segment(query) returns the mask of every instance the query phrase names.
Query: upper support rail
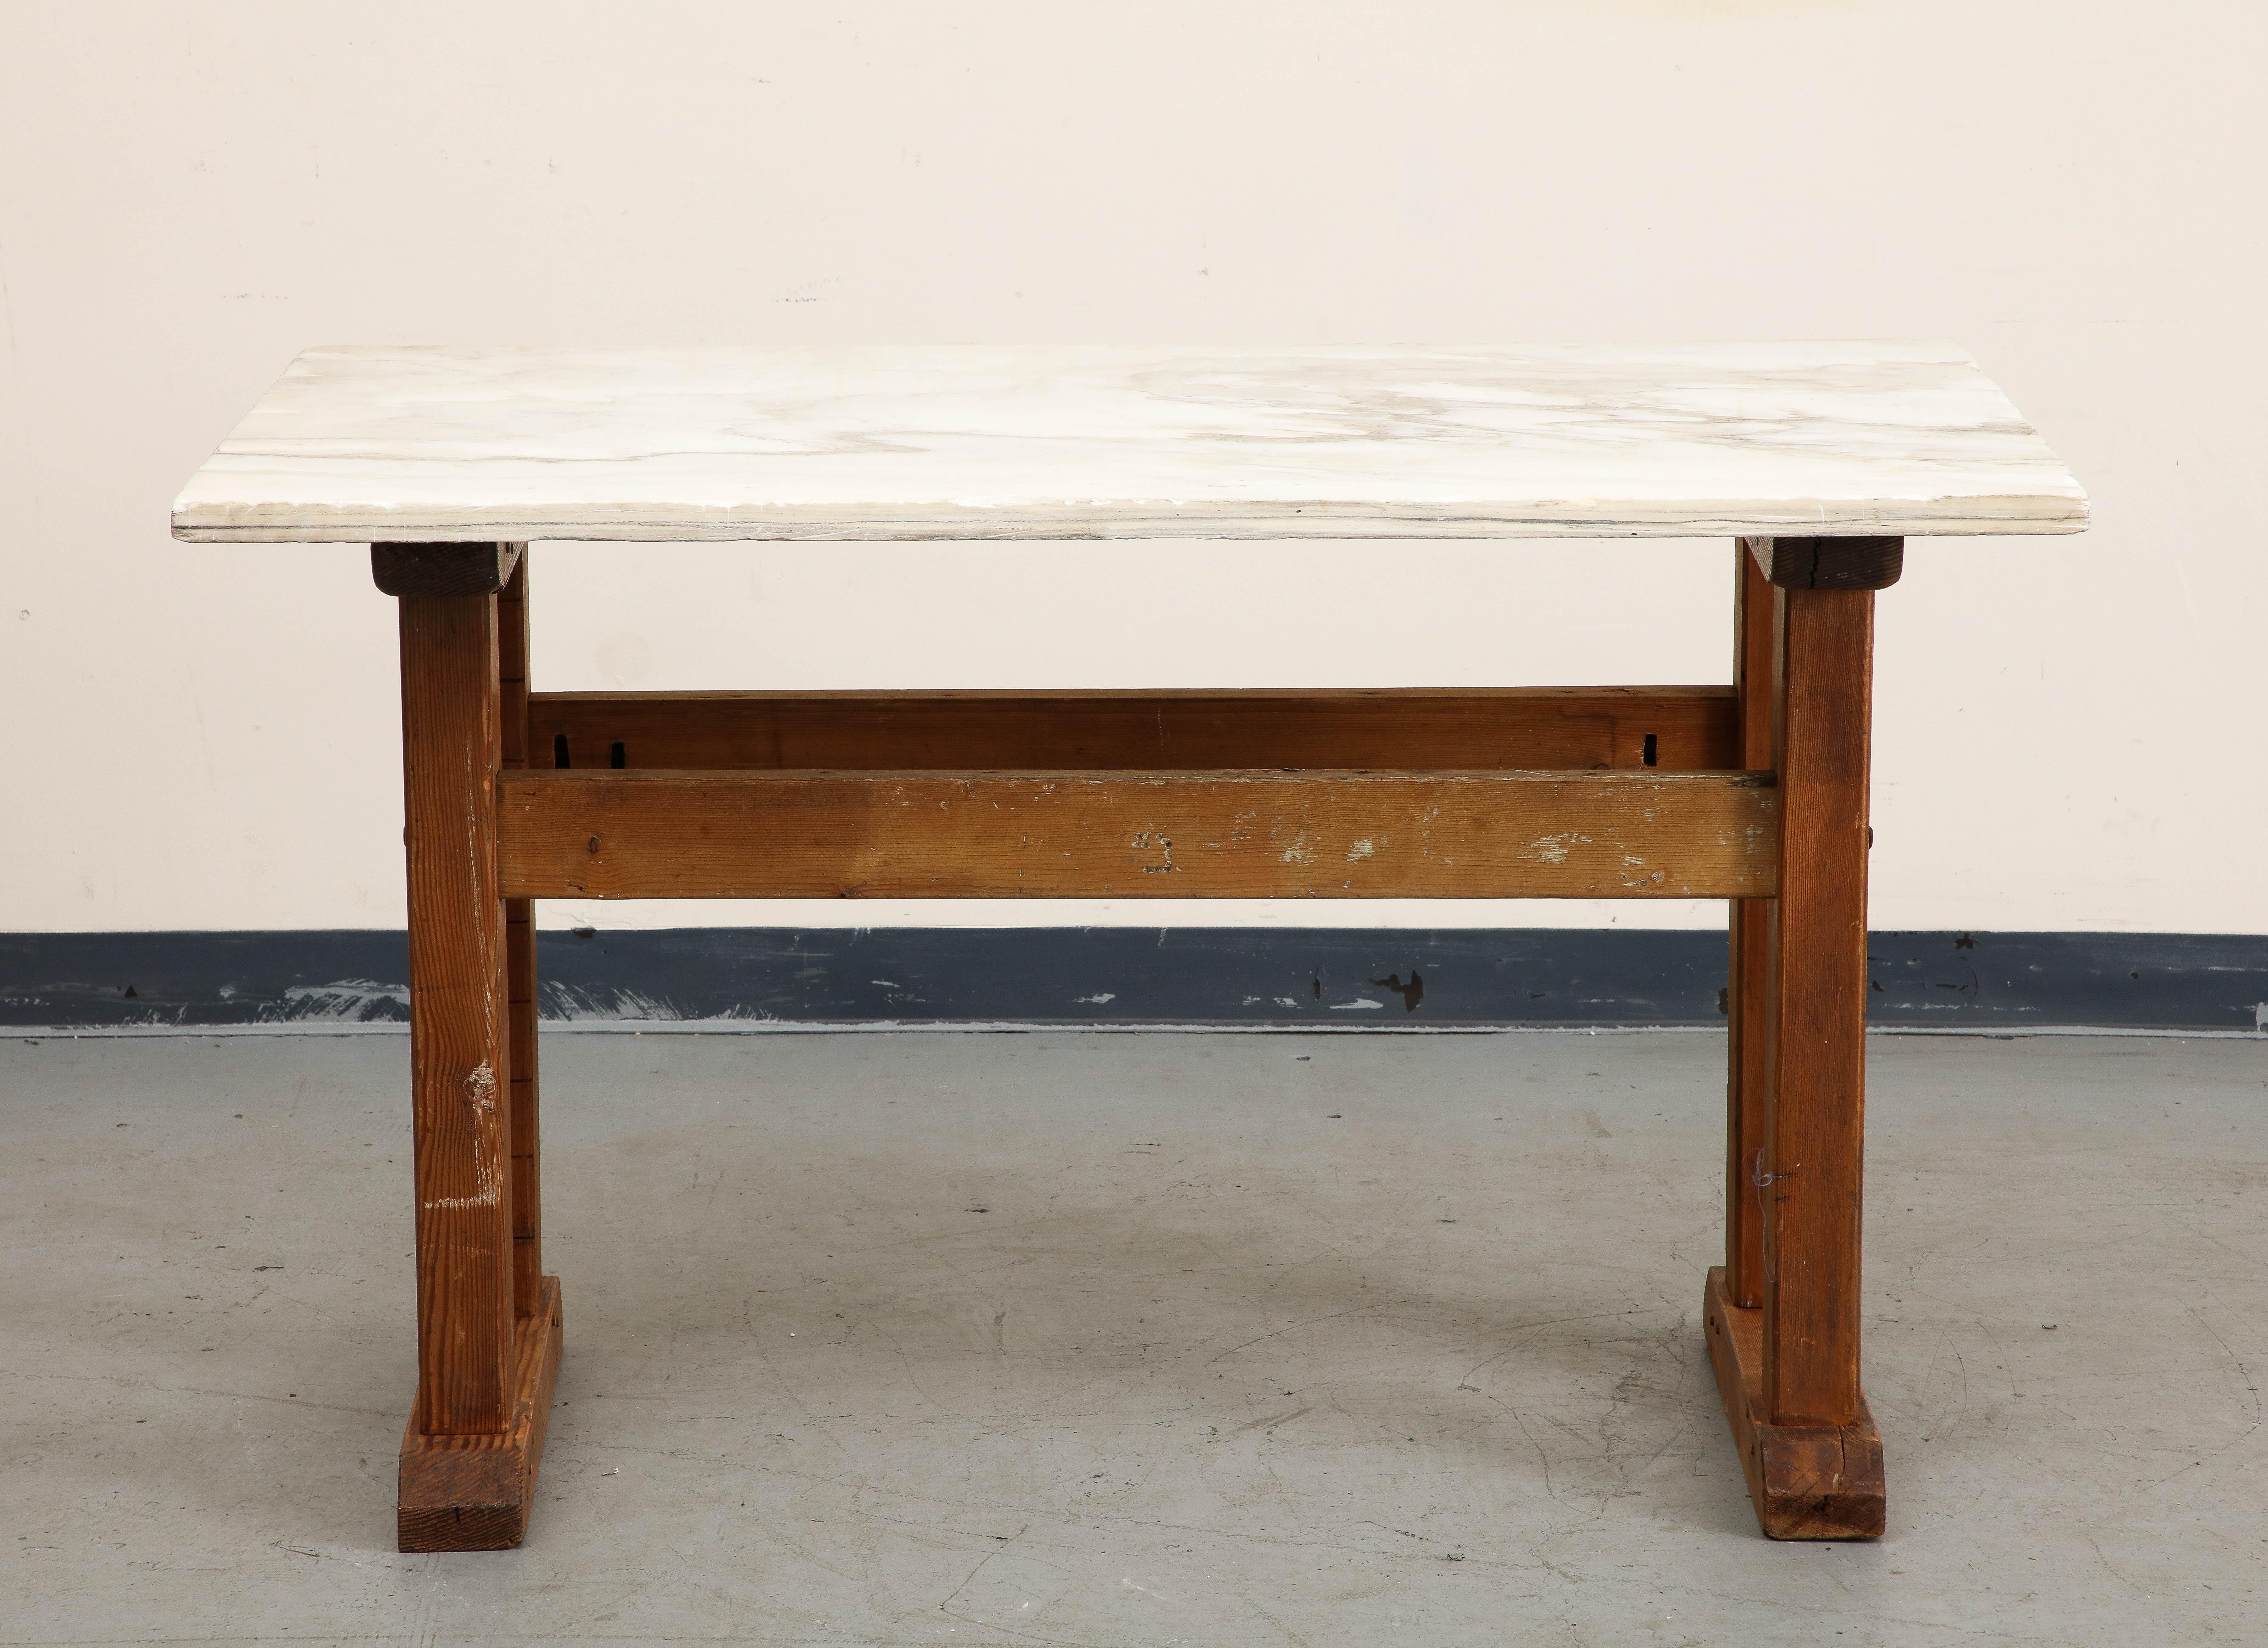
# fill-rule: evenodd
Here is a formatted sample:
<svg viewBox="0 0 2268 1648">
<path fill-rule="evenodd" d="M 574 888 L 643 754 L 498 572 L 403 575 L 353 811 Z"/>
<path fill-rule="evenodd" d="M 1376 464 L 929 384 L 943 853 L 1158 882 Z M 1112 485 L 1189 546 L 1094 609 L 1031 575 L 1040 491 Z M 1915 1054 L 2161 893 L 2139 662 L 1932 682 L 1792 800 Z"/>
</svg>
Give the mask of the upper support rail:
<svg viewBox="0 0 2268 1648">
<path fill-rule="evenodd" d="M 1737 698 L 1731 687 L 1702 687 L 1221 691 L 537 693 L 531 697 L 531 762 L 537 767 L 588 769 L 1071 771 L 1282 768 L 1474 771 L 1513 769 L 1701 771 L 1738 768 Z"/>
</svg>

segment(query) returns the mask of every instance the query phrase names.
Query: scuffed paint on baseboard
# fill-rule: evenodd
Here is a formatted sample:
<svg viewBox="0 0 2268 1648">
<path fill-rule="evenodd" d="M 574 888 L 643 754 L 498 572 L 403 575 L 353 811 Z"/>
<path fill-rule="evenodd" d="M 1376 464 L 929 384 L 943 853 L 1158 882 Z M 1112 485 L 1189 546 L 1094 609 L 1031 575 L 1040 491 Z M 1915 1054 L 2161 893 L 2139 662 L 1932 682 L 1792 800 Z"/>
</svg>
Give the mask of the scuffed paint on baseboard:
<svg viewBox="0 0 2268 1648">
<path fill-rule="evenodd" d="M 814 930 L 733 928 L 541 933 L 538 968 L 544 1019 L 563 1028 L 863 1026 L 1304 1028 L 1418 1031 L 1559 1026 L 1712 1027 L 1722 1025 L 1726 943 L 1722 934 L 1680 930 L 1322 930 L 1079 928 Z M 372 1028 L 407 1021 L 406 939 L 399 931 L 0 935 L 0 1025 L 14 1029 Z M 2055 1027 L 2258 1032 L 2268 1023 L 2268 938 L 2244 935 L 1881 932 L 1870 938 L 1870 1022 L 1878 1027 L 2021 1032 Z"/>
</svg>

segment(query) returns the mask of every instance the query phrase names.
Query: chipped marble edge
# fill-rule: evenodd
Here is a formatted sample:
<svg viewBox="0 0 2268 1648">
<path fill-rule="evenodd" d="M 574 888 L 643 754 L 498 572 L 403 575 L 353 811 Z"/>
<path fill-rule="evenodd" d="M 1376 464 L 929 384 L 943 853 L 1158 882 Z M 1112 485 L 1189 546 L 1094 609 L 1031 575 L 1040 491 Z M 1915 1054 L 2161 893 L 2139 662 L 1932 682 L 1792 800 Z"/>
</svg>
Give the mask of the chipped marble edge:
<svg viewBox="0 0 2268 1648">
<path fill-rule="evenodd" d="M 287 505 L 176 504 L 173 536 L 187 542 L 552 541 L 1033 541 L 1161 538 L 1233 540 L 1580 538 L 1773 535 L 1981 536 L 2067 534 L 2087 531 L 2090 511 L 2085 495 L 2021 494 L 1930 501 L 1732 503 L 1704 510 L 1540 510 L 1532 504 L 1461 512 L 1338 504 L 1318 509 L 1290 504 L 1206 504 L 1184 512 L 1135 504 L 1076 511 L 1060 506 L 871 509 L 705 509 L 669 515 L 649 510 L 600 511 L 600 519 L 541 518 L 512 509 L 372 511 Z"/>
</svg>

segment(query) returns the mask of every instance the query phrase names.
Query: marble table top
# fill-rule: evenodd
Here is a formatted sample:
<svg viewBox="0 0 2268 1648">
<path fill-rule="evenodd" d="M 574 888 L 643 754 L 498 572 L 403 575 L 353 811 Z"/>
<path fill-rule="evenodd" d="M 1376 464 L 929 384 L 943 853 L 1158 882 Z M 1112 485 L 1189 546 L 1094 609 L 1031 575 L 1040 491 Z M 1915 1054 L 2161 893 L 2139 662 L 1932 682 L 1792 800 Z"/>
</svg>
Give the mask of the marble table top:
<svg viewBox="0 0 2268 1648">
<path fill-rule="evenodd" d="M 2086 496 L 2044 442 L 1962 349 L 1940 343 L 1828 342 L 1592 348 L 1454 347 L 946 346 L 594 348 L 335 347 L 305 352 L 191 479 L 173 506 L 174 535 L 195 541 L 1547 537 L 2070 533 L 2086 526 Z"/>
</svg>

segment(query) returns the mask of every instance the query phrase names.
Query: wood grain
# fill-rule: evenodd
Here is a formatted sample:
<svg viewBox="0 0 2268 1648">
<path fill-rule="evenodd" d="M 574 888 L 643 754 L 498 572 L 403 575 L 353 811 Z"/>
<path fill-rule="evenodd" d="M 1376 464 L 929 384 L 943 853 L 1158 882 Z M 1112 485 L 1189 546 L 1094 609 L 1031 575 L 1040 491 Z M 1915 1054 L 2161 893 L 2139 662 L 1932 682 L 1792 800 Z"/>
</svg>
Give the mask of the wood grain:
<svg viewBox="0 0 2268 1648">
<path fill-rule="evenodd" d="M 1727 1000 L 1728 1067 L 1727 1175 L 1727 1267 L 1735 1304 L 1752 1308 L 1761 1304 L 1763 1243 L 1762 1165 L 1771 1070 L 1768 956 L 1773 909 L 1769 900 L 1734 900 L 1730 906 Z M 1734 677 L 1737 746 L 1734 766 L 1753 771 L 1772 769 L 1773 656 L 1777 641 L 1778 600 L 1745 541 L 1734 549 Z"/>
<path fill-rule="evenodd" d="M 400 602 L 420 1375 L 416 1428 L 428 1437 L 500 1432 L 508 1422 L 513 1335 L 510 1070 L 504 912 L 496 870 L 496 779 L 501 759 L 497 621 L 493 596 L 409 597 Z"/>
<path fill-rule="evenodd" d="M 1772 784 L 1748 773 L 533 773 L 500 784 L 505 891 L 518 898 L 1728 898 L 1769 891 L 1775 853 Z"/>
<path fill-rule="evenodd" d="M 1862 1394 L 1850 1423 L 1840 1425 L 1782 1425 L 1763 1419 L 1762 1370 L 1764 1328 L 1760 1311 L 1740 1307 L 1729 1297 L 1726 1269 L 1712 1267 L 1705 1284 L 1704 1323 L 1713 1369 L 1761 1529 L 1769 1537 L 1786 1540 L 1852 1540 L 1878 1538 L 1886 1531 L 1886 1497 L 1881 1436 Z"/>
<path fill-rule="evenodd" d="M 378 542 L 371 545 L 373 579 L 383 592 L 395 597 L 435 597 L 493 594 L 504 588 L 525 547 L 518 542 Z"/>
<path fill-rule="evenodd" d="M 1775 857 L 1775 793 L 1767 779 L 1743 774 L 1064 773 L 1029 774 L 655 773 L 566 770 L 508 776 L 500 790 L 505 890 L 524 897 L 885 898 L 1746 896 L 1769 891 Z"/>
<path fill-rule="evenodd" d="M 1438 769 L 1722 769 L 1738 765 L 1734 693 L 1727 687 L 1615 688 L 1019 692 L 536 694 L 530 703 L 538 765 L 550 765 L 562 739 L 571 768 L 607 767 L 613 745 L 622 745 L 628 768 L 677 769 L 751 769 L 1077 770 L 1269 768 Z"/>
<path fill-rule="evenodd" d="M 402 1552 L 506 1549 L 521 1544 L 527 1528 L 554 1398 L 563 1334 L 561 1288 L 557 1277 L 541 1277 L 534 1309 L 518 1317 L 514 1335 L 510 1422 L 501 1432 L 475 1436 L 436 1437 L 421 1434 L 413 1420 L 403 1443 L 398 1471 L 397 1537 Z"/>
<path fill-rule="evenodd" d="M 509 1031 L 514 1298 L 516 1314 L 524 1317 L 540 1309 L 542 1288 L 537 1017 L 536 945 L 532 901 L 515 898 L 505 902 Z M 528 556 L 521 555 L 497 600 L 503 770 L 521 772 L 530 765 L 529 688 Z"/>
<path fill-rule="evenodd" d="M 1859 1265 L 1864 1099 L 1868 784 L 1874 597 L 1870 591 L 1786 590 L 1782 595 L 1776 740 L 1781 799 L 1780 867 L 1771 980 L 1772 1076 L 1767 1133 L 1764 1309 L 1765 1413 L 1776 1424 L 1849 1424 L 1859 1413 Z"/>
</svg>

